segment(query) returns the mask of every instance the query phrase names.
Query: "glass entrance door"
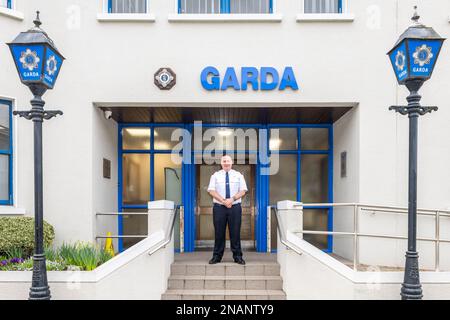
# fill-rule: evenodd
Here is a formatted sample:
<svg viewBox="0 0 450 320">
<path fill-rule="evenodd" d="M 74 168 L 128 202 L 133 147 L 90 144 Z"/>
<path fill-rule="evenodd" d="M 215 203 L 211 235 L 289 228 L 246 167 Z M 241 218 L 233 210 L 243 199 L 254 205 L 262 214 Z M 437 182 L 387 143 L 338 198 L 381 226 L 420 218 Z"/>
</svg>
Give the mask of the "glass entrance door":
<svg viewBox="0 0 450 320">
<path fill-rule="evenodd" d="M 215 164 L 211 165 L 205 164 L 196 165 L 196 180 L 198 183 L 196 188 L 197 200 L 197 205 L 195 209 L 196 233 L 196 249 L 210 249 L 214 247 L 213 205 L 213 201 L 207 190 L 211 175 L 215 172 L 221 169 L 220 165 Z M 233 169 L 243 174 L 249 191 L 242 200 L 242 214 L 241 237 L 241 244 L 243 249 L 255 250 L 255 186 L 254 182 L 255 178 L 255 165 L 247 164 L 234 164 Z M 225 247 L 229 248 L 229 231 L 227 227 L 226 236 L 227 242 Z"/>
</svg>

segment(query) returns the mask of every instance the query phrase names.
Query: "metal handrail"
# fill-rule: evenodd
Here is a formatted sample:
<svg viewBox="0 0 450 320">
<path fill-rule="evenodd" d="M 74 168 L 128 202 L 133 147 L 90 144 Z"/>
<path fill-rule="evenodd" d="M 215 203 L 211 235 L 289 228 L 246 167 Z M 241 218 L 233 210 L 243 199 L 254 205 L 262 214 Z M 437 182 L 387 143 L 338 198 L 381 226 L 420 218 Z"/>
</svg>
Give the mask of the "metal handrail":
<svg viewBox="0 0 450 320">
<path fill-rule="evenodd" d="M 165 233 L 166 238 L 164 239 L 163 239 L 162 243 L 157 246 L 148 253 L 148 255 L 152 255 L 160 249 L 164 247 L 168 244 L 169 244 L 172 238 L 174 230 L 175 222 L 177 215 L 180 211 L 180 206 L 175 206 L 172 217 L 170 221 L 169 228 Z"/>
<path fill-rule="evenodd" d="M 408 209 L 403 207 L 372 205 L 353 203 L 323 203 L 321 204 L 297 204 L 293 206 L 298 208 L 325 207 L 353 207 L 354 231 L 350 232 L 322 231 L 304 230 L 297 232 L 303 234 L 329 235 L 344 236 L 350 236 L 354 237 L 353 256 L 353 268 L 356 272 L 359 261 L 359 245 L 358 241 L 360 237 L 376 238 L 402 240 L 407 240 L 407 236 L 398 236 L 383 234 L 378 234 L 362 233 L 358 231 L 359 211 L 385 212 L 397 214 L 406 214 Z M 438 272 L 440 268 L 440 243 L 450 243 L 450 239 L 440 239 L 440 217 L 450 217 L 450 210 L 444 210 L 418 209 L 417 214 L 425 216 L 435 216 L 435 238 L 430 238 L 420 237 L 416 239 L 419 241 L 435 242 L 435 271 Z M 281 229 L 278 209 L 274 207 L 271 208 L 275 210 L 277 220 L 278 228 L 280 235 L 280 239 L 283 244 L 297 252 L 297 251 L 292 248 L 293 245 L 288 242 L 286 237 Z"/>
<path fill-rule="evenodd" d="M 399 212 L 408 211 L 408 208 L 404 207 L 394 206 L 387 206 L 367 204 L 357 203 L 316 203 L 306 204 L 294 204 L 294 207 L 342 207 L 357 206 L 363 208 L 384 209 L 384 211 L 389 210 L 399 210 Z M 417 212 L 422 214 L 440 212 L 442 216 L 442 214 L 450 216 L 450 210 L 442 209 L 431 209 L 417 208 Z"/>
<path fill-rule="evenodd" d="M 99 212 L 95 214 L 97 215 L 95 216 L 114 216 L 131 215 L 148 215 L 148 212 Z"/>
<path fill-rule="evenodd" d="M 172 211 L 168 229 L 165 230 L 165 238 L 153 249 L 147 254 L 151 255 L 155 253 L 155 252 L 169 244 L 171 240 L 173 235 L 176 218 L 180 211 L 181 206 L 176 206 Z M 107 212 L 103 213 L 98 211 L 95 216 L 110 216 L 133 215 L 148 215 L 148 212 Z M 109 236 L 96 236 L 96 239 L 114 238 L 118 239 L 125 238 L 147 238 L 149 235 L 113 235 Z"/>
<path fill-rule="evenodd" d="M 277 227 L 278 231 L 280 235 L 280 242 L 288 248 L 292 250 L 298 254 L 301 255 L 303 254 L 301 250 L 300 250 L 294 245 L 289 242 L 288 241 L 286 236 L 284 233 L 284 228 L 281 227 L 282 223 L 281 224 L 281 219 L 279 219 L 279 216 L 278 209 L 272 206 L 270 206 L 271 211 L 272 210 L 275 210 L 275 215 Z"/>
</svg>

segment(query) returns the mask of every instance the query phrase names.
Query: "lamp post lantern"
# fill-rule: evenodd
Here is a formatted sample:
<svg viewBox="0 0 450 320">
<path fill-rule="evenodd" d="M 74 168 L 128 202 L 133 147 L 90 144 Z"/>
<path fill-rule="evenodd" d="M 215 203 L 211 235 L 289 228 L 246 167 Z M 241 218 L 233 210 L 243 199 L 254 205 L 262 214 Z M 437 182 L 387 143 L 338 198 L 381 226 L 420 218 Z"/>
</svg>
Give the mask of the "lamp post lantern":
<svg viewBox="0 0 450 320">
<path fill-rule="evenodd" d="M 418 117 L 439 109 L 434 106 L 420 106 L 421 96 L 418 92 L 424 82 L 431 78 L 436 63 L 444 41 L 434 29 L 426 26 L 419 22 L 420 17 L 417 12 L 417 5 L 413 18 L 413 23 L 400 37 L 393 49 L 388 52 L 398 83 L 406 86 L 410 93 L 407 98 L 408 106 L 391 106 L 388 110 L 394 110 L 403 115 L 408 115 L 409 121 L 409 172 L 408 203 L 408 247 L 406 255 L 404 281 L 402 285 L 401 294 L 403 300 L 419 300 L 423 297 L 419 274 L 419 261 L 416 243 L 417 243 L 417 172 L 418 132 Z"/>
<path fill-rule="evenodd" d="M 20 33 L 12 42 L 8 44 L 14 60 L 21 82 L 29 87 L 34 97 L 31 101 L 32 109 L 29 111 L 14 111 L 14 115 L 18 115 L 28 120 L 32 120 L 34 125 L 34 173 L 35 229 L 35 247 L 33 257 L 33 267 L 32 284 L 29 295 L 29 300 L 48 300 L 51 296 L 47 280 L 46 265 L 44 252 L 43 235 L 43 188 L 42 143 L 42 124 L 44 119 L 48 120 L 58 115 L 62 115 L 62 111 L 57 110 L 55 111 L 44 110 L 45 103 L 42 99 L 43 94 L 49 89 L 53 89 L 63 62 L 64 58 L 56 48 L 53 42 L 44 31 L 40 28 L 41 22 L 39 18 L 39 11 L 37 11 L 37 18 L 33 21 L 35 26 L 25 32 Z"/>
</svg>

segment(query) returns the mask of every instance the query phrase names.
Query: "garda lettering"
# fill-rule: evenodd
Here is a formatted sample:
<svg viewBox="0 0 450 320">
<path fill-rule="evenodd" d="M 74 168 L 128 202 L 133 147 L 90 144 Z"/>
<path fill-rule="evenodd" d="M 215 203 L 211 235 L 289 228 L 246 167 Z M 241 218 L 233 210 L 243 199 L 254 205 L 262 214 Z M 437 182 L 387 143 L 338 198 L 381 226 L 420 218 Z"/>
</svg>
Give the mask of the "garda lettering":
<svg viewBox="0 0 450 320">
<path fill-rule="evenodd" d="M 233 67 L 228 67 L 222 80 L 219 72 L 217 68 L 210 66 L 203 69 L 201 76 L 201 83 L 204 89 L 211 91 L 218 90 L 225 91 L 230 89 L 246 91 L 250 85 L 253 91 L 261 90 L 266 91 L 275 89 L 282 90 L 289 88 L 293 90 L 297 90 L 299 89 L 294 72 L 292 67 L 286 67 L 281 77 L 276 69 L 272 67 L 262 67 L 259 69 L 252 67 L 241 67 L 241 77 L 239 79 Z"/>
</svg>

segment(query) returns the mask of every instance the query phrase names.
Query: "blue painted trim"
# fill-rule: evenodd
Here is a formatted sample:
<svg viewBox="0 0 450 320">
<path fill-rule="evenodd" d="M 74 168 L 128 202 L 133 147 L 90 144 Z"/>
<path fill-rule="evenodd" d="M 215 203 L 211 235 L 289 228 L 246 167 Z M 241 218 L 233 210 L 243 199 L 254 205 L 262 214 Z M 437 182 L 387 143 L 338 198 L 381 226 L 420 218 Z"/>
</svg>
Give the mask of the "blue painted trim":
<svg viewBox="0 0 450 320">
<path fill-rule="evenodd" d="M 150 178 L 150 192 L 149 197 L 150 201 L 154 201 L 155 200 L 154 195 L 154 180 L 155 182 L 154 167 L 155 160 L 154 151 L 154 128 L 151 128 L 150 143 Z"/>
<path fill-rule="evenodd" d="M 112 10 L 112 0 L 108 0 L 108 13 L 113 13 Z M 147 1 L 145 1 L 145 10 L 146 14 L 148 12 Z M 180 0 L 179 0 L 179 4 L 180 2 Z"/>
<path fill-rule="evenodd" d="M 300 202 L 301 202 L 302 196 L 301 177 L 301 153 L 300 153 L 299 153 L 297 157 L 297 201 Z M 301 152 L 301 129 L 300 127 L 296 129 L 298 130 L 297 134 L 297 137 L 298 143 L 297 147 L 298 151 Z"/>
<path fill-rule="evenodd" d="M 343 13 L 343 2 L 342 0 L 338 0 L 338 13 Z"/>
<path fill-rule="evenodd" d="M 12 9 L 12 0 L 7 0 L 7 8 Z"/>
<path fill-rule="evenodd" d="M 122 127 L 119 123 L 118 128 L 118 212 L 123 212 L 122 202 L 123 200 L 123 172 L 122 168 L 123 164 L 123 156 L 122 152 L 123 146 L 122 131 Z M 118 235 L 123 235 L 123 217 L 118 215 Z M 121 252 L 123 251 L 123 238 L 118 238 L 118 251 Z"/>
<path fill-rule="evenodd" d="M 230 14 L 231 12 L 231 0 L 220 0 L 220 7 L 219 5 L 220 14 Z M 273 13 L 273 0 L 269 0 L 269 13 Z M 178 0 L 178 12 L 179 14 L 182 13 L 182 7 L 181 0 Z"/>
<path fill-rule="evenodd" d="M 184 207 L 184 252 L 193 252 L 195 249 L 195 236 L 196 232 L 195 213 L 195 172 L 196 168 L 194 162 L 194 156 L 192 152 L 185 154 L 182 155 L 189 158 L 189 164 L 183 161 L 182 170 L 182 187 L 183 193 L 182 195 Z M 191 140 L 183 139 L 183 150 L 190 150 Z M 184 128 L 192 135 L 192 125 L 186 124 Z"/>
<path fill-rule="evenodd" d="M 0 150 L 0 154 L 8 156 L 8 194 L 8 199 L 0 200 L 0 205 L 13 205 L 13 178 L 14 180 L 13 167 L 13 127 L 12 106 L 12 102 L 8 100 L 0 100 L 3 108 L 6 105 L 8 109 L 9 127 L 9 148 L 4 150 Z"/>
<path fill-rule="evenodd" d="M 329 203 L 333 201 L 333 191 L 332 187 L 333 175 L 333 145 L 332 124 L 309 125 L 299 124 L 224 124 L 215 124 L 210 123 L 201 125 L 206 128 L 216 127 L 229 128 L 255 128 L 259 129 L 282 128 L 297 128 L 298 150 L 287 150 L 273 151 L 267 150 L 268 154 L 272 153 L 285 154 L 297 154 L 297 200 L 301 202 L 301 154 L 328 154 L 329 167 L 328 192 Z M 154 199 L 154 154 L 171 154 L 172 150 L 154 150 L 154 127 L 176 127 L 185 128 L 191 135 L 196 124 L 168 123 L 119 123 L 119 201 L 120 213 L 125 209 L 145 209 L 147 205 L 124 205 L 122 197 L 122 154 L 151 154 L 150 181 L 150 199 Z M 184 240 L 184 252 L 195 252 L 196 228 L 195 214 L 196 202 L 196 174 L 195 155 L 204 152 L 200 150 L 192 150 L 188 139 L 183 139 L 184 143 L 183 150 L 191 150 L 188 159 L 188 163 L 183 162 L 182 169 L 182 203 L 185 209 Z M 270 176 L 261 175 L 261 169 L 269 166 L 261 164 L 259 151 L 241 151 L 233 151 L 234 154 L 257 154 L 258 158 L 256 169 L 256 201 L 257 211 L 255 224 L 256 248 L 258 252 L 267 252 L 267 208 L 269 204 L 269 198 Z M 123 150 L 121 130 L 128 127 L 141 127 L 151 128 L 150 145 L 150 150 Z M 301 150 L 301 128 L 329 128 L 330 150 Z M 329 209 L 328 229 L 332 232 L 333 224 L 331 207 L 326 206 L 322 208 L 308 208 L 312 209 Z M 328 249 L 324 252 L 332 252 L 332 236 L 328 241 Z M 123 224 L 122 217 L 119 217 L 119 235 L 123 230 Z M 268 147 L 270 137 L 268 133 L 266 143 Z M 120 244 L 124 239 L 120 239 L 119 246 L 122 251 L 123 247 Z M 225 149 L 218 152 L 231 153 Z"/>
<path fill-rule="evenodd" d="M 333 124 L 319 124 L 315 125 L 307 124 L 268 124 L 269 131 L 272 128 L 298 128 L 297 138 L 298 140 L 298 150 L 279 150 L 269 151 L 270 154 L 291 155 L 298 154 L 297 163 L 297 201 L 302 202 L 301 172 L 301 165 L 302 155 L 307 154 L 322 154 L 328 156 L 328 194 L 327 196 L 329 204 L 333 202 L 333 132 Z M 301 128 L 324 128 L 328 129 L 329 149 L 327 150 L 301 150 Z M 327 227 L 328 231 L 333 231 L 333 208 L 329 206 L 316 207 L 304 206 L 305 209 L 323 209 L 328 210 L 328 216 Z M 327 249 L 323 251 L 329 253 L 333 251 L 333 236 L 329 235 L 327 238 Z M 270 205 L 276 205 L 275 203 Z"/>
<path fill-rule="evenodd" d="M 333 166 L 334 144 L 333 145 L 334 139 L 333 126 L 330 126 L 329 131 L 329 145 L 328 168 L 328 198 L 330 203 L 333 203 L 334 199 L 333 198 L 333 178 L 334 170 Z M 330 207 L 328 213 L 328 231 L 334 231 L 333 220 L 333 207 Z M 333 235 L 328 235 L 328 250 L 333 253 L 333 243 L 334 239 Z"/>
</svg>

